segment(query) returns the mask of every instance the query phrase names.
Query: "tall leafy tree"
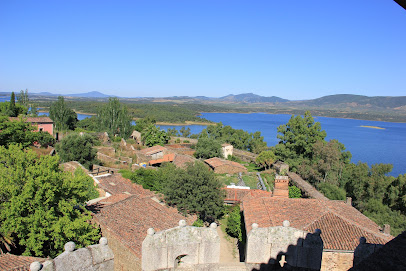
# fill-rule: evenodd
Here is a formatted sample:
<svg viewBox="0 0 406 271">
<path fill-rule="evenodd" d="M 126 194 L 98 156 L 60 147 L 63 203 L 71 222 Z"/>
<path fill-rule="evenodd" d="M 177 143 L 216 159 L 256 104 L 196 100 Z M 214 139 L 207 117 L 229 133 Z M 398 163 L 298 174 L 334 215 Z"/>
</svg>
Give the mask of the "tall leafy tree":
<svg viewBox="0 0 406 271">
<path fill-rule="evenodd" d="M 168 170 L 166 173 L 166 184 L 164 188 L 165 199 L 168 204 L 177 207 L 179 211 L 186 213 L 186 212 L 198 214 L 203 221 L 213 221 L 219 218 L 223 215 L 223 201 L 224 195 L 221 189 L 222 185 L 218 180 L 213 172 L 208 169 L 202 162 L 197 161 L 193 164 L 191 164 L 184 170 L 175 168 L 172 164 L 168 165 L 173 170 Z"/>
<path fill-rule="evenodd" d="M 63 162 L 77 161 L 84 166 L 90 169 L 92 165 L 96 162 L 96 151 L 93 147 L 94 140 L 93 137 L 87 134 L 70 134 L 62 139 L 56 146 L 56 150 L 60 157 Z"/>
<path fill-rule="evenodd" d="M 132 133 L 131 116 L 129 115 L 127 107 L 119 102 L 118 98 L 109 98 L 109 102 L 105 105 L 101 107 L 98 113 L 98 117 L 100 124 L 101 129 L 103 129 L 108 132 L 110 136 L 118 135 L 122 137 L 128 138 Z"/>
<path fill-rule="evenodd" d="M 213 138 L 205 137 L 200 137 L 196 145 L 196 150 L 195 154 L 194 154 L 196 158 L 208 159 L 214 157 L 218 157 L 223 158 L 222 147 L 219 141 Z"/>
<path fill-rule="evenodd" d="M 9 116 L 12 117 L 17 117 L 18 115 L 18 114 L 15 102 L 15 95 L 13 91 L 11 94 L 9 106 Z"/>
<path fill-rule="evenodd" d="M 17 96 L 17 100 L 19 104 L 28 108 L 29 106 L 29 101 L 28 90 L 26 89 L 25 91 L 21 90 L 19 94 Z"/>
<path fill-rule="evenodd" d="M 12 144 L 20 144 L 24 147 L 31 145 L 35 139 L 35 134 L 33 131 L 33 127 L 30 123 L 24 122 L 23 119 L 9 121 L 8 117 L 0 116 L 0 145 L 7 147 Z"/>
<path fill-rule="evenodd" d="M 142 137 L 143 144 L 147 146 L 162 145 L 162 146 L 168 142 L 170 138 L 166 132 L 153 124 L 150 124 L 150 125 L 143 129 L 141 133 Z"/>
<path fill-rule="evenodd" d="M 276 158 L 275 154 L 271 151 L 262 151 L 257 157 L 255 162 L 264 168 L 268 168 L 269 169 L 274 162 L 275 162 Z"/>
<path fill-rule="evenodd" d="M 52 103 L 50 107 L 49 114 L 49 116 L 54 122 L 55 129 L 60 131 L 65 130 L 74 130 L 76 126 L 77 120 L 78 122 L 77 115 L 73 110 L 68 107 L 65 101 L 63 96 L 59 96 L 57 101 Z"/>
<path fill-rule="evenodd" d="M 288 123 L 277 128 L 279 143 L 272 148 L 278 159 L 284 161 L 290 165 L 293 170 L 297 170 L 298 166 L 302 163 L 304 159 L 312 159 L 313 155 L 313 145 L 318 141 L 323 141 L 326 136 L 326 132 L 322 130 L 319 122 L 315 122 L 309 111 L 307 111 L 304 116 L 292 116 Z"/>
<path fill-rule="evenodd" d="M 2 188 L 0 192 L 0 236 L 11 236 L 19 250 L 22 250 L 24 255 L 28 255 L 45 257 L 49 256 L 54 257 L 63 251 L 64 244 L 69 241 L 73 241 L 79 246 L 86 246 L 94 243 L 99 237 L 99 230 L 89 223 L 91 216 L 84 208 L 78 208 L 81 204 L 97 195 L 92 179 L 81 170 L 74 173 L 62 172 L 59 166 L 59 156 L 43 156 L 39 158 L 33 151 L 24 151 L 20 146 L 12 145 L 7 149 L 0 145 L 0 184 Z"/>
</svg>

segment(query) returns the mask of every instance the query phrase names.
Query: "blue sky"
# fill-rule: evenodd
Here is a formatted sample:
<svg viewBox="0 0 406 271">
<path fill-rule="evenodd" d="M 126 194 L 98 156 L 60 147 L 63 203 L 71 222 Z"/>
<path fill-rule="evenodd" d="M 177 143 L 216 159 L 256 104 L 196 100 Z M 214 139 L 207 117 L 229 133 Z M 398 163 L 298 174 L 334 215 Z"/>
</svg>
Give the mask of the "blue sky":
<svg viewBox="0 0 406 271">
<path fill-rule="evenodd" d="M 277 96 L 292 100 L 316 98 L 327 95 L 346 93 L 374 96 L 406 96 L 406 11 L 392 0 L 349 0 L 333 1 L 329 0 L 255 1 L 221 0 L 209 1 L 172 0 L 158 1 L 89 1 L 35 1 L 1 0 L 0 5 L 0 91 L 17 91 L 28 88 L 29 92 L 76 93 L 94 91 L 121 96 L 134 97 L 196 96 L 201 95 L 214 97 L 251 92 L 265 96 Z"/>
</svg>

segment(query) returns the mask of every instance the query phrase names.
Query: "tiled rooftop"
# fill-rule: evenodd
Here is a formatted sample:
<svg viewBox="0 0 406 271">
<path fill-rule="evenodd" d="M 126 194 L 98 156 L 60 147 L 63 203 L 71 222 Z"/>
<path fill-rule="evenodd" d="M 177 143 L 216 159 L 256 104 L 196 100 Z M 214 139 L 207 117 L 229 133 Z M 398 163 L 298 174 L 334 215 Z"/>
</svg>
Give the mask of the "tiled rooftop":
<svg viewBox="0 0 406 271">
<path fill-rule="evenodd" d="M 125 199 L 112 204 L 106 204 L 99 207 L 98 212 L 94 216 L 96 220 L 113 234 L 138 257 L 141 258 L 142 243 L 146 236 L 148 228 L 154 227 L 155 231 L 160 231 L 178 226 L 179 220 L 186 219 L 189 225 L 191 225 L 195 219 L 195 217 L 190 217 L 186 218 L 182 215 L 178 213 L 177 209 L 163 205 L 150 198 L 142 198 L 136 195 L 132 195 Z"/>
<path fill-rule="evenodd" d="M 151 190 L 143 189 L 141 185 L 133 183 L 128 179 L 124 178 L 119 174 L 116 173 L 108 176 L 96 177 L 99 182 L 98 186 L 107 192 L 113 195 L 116 194 L 125 194 L 138 195 L 142 197 L 151 197 L 155 195 Z"/>
<path fill-rule="evenodd" d="M 227 187 L 223 188 L 226 193 L 226 197 L 225 197 L 224 201 L 229 202 L 233 202 L 238 203 L 242 202 L 245 197 L 255 197 L 253 198 L 260 197 L 272 197 L 272 193 L 270 192 L 257 189 L 247 189 L 229 188 L 225 188 Z"/>
<path fill-rule="evenodd" d="M 39 123 L 53 123 L 52 119 L 51 119 L 48 117 L 28 117 L 26 118 L 22 118 L 26 121 L 24 122 Z M 11 117 L 8 119 L 13 120 L 20 120 L 20 118 L 18 117 Z"/>
<path fill-rule="evenodd" d="M 42 258 L 33 257 L 25 256 L 19 256 L 7 253 L 8 254 L 0 254 L 0 270 L 3 271 L 29 271 L 29 267 L 32 262 L 36 261 L 43 262 L 47 260 L 48 259 Z"/>
<path fill-rule="evenodd" d="M 173 153 L 169 153 L 171 154 L 167 154 L 163 156 L 163 157 L 159 159 L 151 160 L 149 162 L 150 165 L 160 164 L 166 162 L 173 162 L 174 158 L 175 158 L 175 154 Z"/>
<path fill-rule="evenodd" d="M 151 147 L 138 151 L 141 153 L 145 155 L 150 155 L 160 152 L 165 151 L 166 149 L 165 147 L 158 145 Z"/>
<path fill-rule="evenodd" d="M 252 223 L 256 223 L 261 227 L 266 227 L 281 226 L 284 220 L 288 220 L 291 226 L 298 229 L 313 232 L 316 228 L 321 229 L 321 234 L 324 244 L 324 249 L 343 250 L 354 250 L 359 243 L 359 238 L 363 236 L 371 243 L 384 244 L 394 237 L 380 233 L 378 225 L 351 206 L 339 201 L 322 200 L 312 199 L 295 199 L 258 196 L 245 196 L 243 202 L 244 215 L 247 232 L 250 232 Z"/>
<path fill-rule="evenodd" d="M 205 162 L 211 166 L 213 168 L 219 167 L 220 166 L 227 165 L 236 167 L 240 168 L 244 170 L 246 170 L 246 168 L 240 164 L 236 162 L 227 160 L 221 159 L 217 157 L 212 157 L 214 158 L 207 159 L 203 161 Z"/>
<path fill-rule="evenodd" d="M 173 164 L 175 164 L 175 166 L 181 168 L 185 168 L 187 165 L 187 163 L 192 163 L 196 160 L 195 158 L 188 155 L 176 154 L 174 160 L 173 159 Z"/>
</svg>

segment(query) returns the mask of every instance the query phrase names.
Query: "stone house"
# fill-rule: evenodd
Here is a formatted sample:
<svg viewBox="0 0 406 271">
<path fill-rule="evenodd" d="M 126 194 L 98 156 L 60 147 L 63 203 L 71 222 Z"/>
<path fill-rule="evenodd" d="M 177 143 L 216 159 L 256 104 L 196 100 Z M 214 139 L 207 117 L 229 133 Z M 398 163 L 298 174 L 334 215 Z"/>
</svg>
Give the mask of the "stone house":
<svg viewBox="0 0 406 271">
<path fill-rule="evenodd" d="M 31 123 L 34 127 L 36 127 L 34 131 L 41 132 L 41 131 L 46 132 L 47 132 L 53 136 L 54 136 L 53 121 L 48 117 L 26 117 L 28 118 L 23 118 L 24 121 L 27 122 Z M 18 117 L 10 117 L 9 119 L 13 121 L 14 120 L 20 120 L 20 118 Z"/>
<path fill-rule="evenodd" d="M 164 155 L 168 153 L 168 151 L 165 147 L 158 145 L 155 146 L 143 149 L 139 151 L 135 151 L 135 153 L 137 156 L 137 163 L 147 163 L 151 160 L 155 160 L 158 159 L 163 158 Z"/>
<path fill-rule="evenodd" d="M 245 167 L 240 164 L 239 163 L 214 157 L 209 159 L 204 160 L 205 163 L 210 166 L 211 170 L 212 168 L 215 173 L 223 174 L 224 173 L 233 174 L 241 172 L 246 172 L 248 171 Z"/>
<path fill-rule="evenodd" d="M 225 143 L 223 144 L 222 145 L 222 153 L 224 158 L 226 159 L 229 157 L 227 156 L 232 156 L 233 154 L 233 146 L 231 144 Z"/>
<path fill-rule="evenodd" d="M 138 145 L 141 145 L 142 144 L 142 140 L 141 133 L 135 130 L 134 130 L 131 135 L 130 138 L 134 139 Z"/>
</svg>

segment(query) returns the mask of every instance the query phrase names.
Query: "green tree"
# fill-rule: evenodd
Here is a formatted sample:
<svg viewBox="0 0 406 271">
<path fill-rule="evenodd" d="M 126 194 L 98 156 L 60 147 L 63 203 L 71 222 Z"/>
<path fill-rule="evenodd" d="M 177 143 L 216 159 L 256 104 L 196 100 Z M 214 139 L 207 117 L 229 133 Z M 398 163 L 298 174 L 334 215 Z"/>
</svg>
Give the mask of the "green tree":
<svg viewBox="0 0 406 271">
<path fill-rule="evenodd" d="M 271 151 L 262 151 L 257 157 L 255 163 L 256 161 L 256 164 L 264 168 L 268 168 L 269 169 L 273 163 L 274 163 L 276 158 L 275 154 Z"/>
<path fill-rule="evenodd" d="M 31 145 L 35 140 L 35 132 L 33 132 L 33 126 L 29 123 L 25 122 L 22 118 L 18 120 L 9 120 L 8 117 L 0 116 L 0 145 L 7 147 L 12 144 L 20 144 L 24 147 Z"/>
<path fill-rule="evenodd" d="M 29 106 L 29 102 L 28 91 L 27 88 L 24 92 L 22 89 L 18 95 L 17 94 L 17 99 L 18 103 L 22 105 L 23 106 L 28 108 Z"/>
<path fill-rule="evenodd" d="M 156 120 L 155 118 L 150 116 L 147 116 L 143 118 L 137 120 L 134 129 L 140 132 L 141 132 L 146 128 L 156 124 Z"/>
<path fill-rule="evenodd" d="M 9 116 L 12 117 L 17 117 L 18 115 L 17 106 L 16 108 L 15 99 L 15 95 L 13 91 L 11 94 L 9 106 Z"/>
<path fill-rule="evenodd" d="M 207 168 L 202 162 L 198 161 L 193 164 L 189 164 L 186 170 L 178 169 L 170 163 L 167 167 L 166 178 L 166 184 L 164 188 L 165 201 L 172 206 L 176 206 L 179 211 L 184 213 L 188 212 L 198 214 L 200 219 L 210 222 L 220 218 L 223 214 L 223 201 L 224 195 L 221 189 L 222 185 L 216 177 L 214 173 Z"/>
<path fill-rule="evenodd" d="M 289 186 L 289 198 L 301 198 L 301 190 L 297 187 L 293 185 L 291 186 Z"/>
<path fill-rule="evenodd" d="M 118 98 L 109 98 L 109 102 L 105 105 L 101 107 L 99 111 L 97 116 L 99 120 L 101 129 L 106 130 L 111 137 L 117 135 L 123 138 L 127 138 L 132 134 L 131 116 L 129 115 L 127 107 L 119 102 Z"/>
<path fill-rule="evenodd" d="M 161 145 L 167 144 L 170 138 L 164 130 L 162 130 L 158 127 L 153 124 L 150 124 L 150 125 L 144 128 L 141 133 L 142 137 L 142 141 L 144 145 L 148 146 Z"/>
<path fill-rule="evenodd" d="M 184 127 L 182 127 L 179 132 L 181 133 L 182 137 L 189 137 L 191 134 L 191 130 L 189 126 L 187 129 Z"/>
<path fill-rule="evenodd" d="M 303 117 L 299 116 L 292 116 L 288 123 L 277 128 L 279 143 L 272 148 L 278 159 L 283 161 L 289 164 L 293 171 L 296 171 L 299 165 L 306 159 L 312 159 L 313 155 L 313 145 L 318 141 L 323 141 L 326 136 L 326 132 L 322 130 L 319 122 L 316 123 L 308 110 Z"/>
<path fill-rule="evenodd" d="M 63 96 L 59 96 L 57 101 L 52 103 L 50 107 L 49 113 L 49 117 L 53 120 L 54 124 L 56 130 L 60 131 L 67 130 L 74 130 L 76 126 L 77 121 L 77 114 L 71 109 L 66 104 Z"/>
<path fill-rule="evenodd" d="M 241 213 L 239 205 L 234 205 L 227 219 L 227 223 L 226 232 L 232 237 L 237 238 L 240 242 L 243 241 L 242 227 L 241 222 Z"/>
<path fill-rule="evenodd" d="M 70 134 L 63 138 L 56 146 L 56 150 L 58 153 L 62 162 L 76 161 L 78 162 L 87 168 L 90 169 L 93 164 L 97 162 L 96 157 L 96 151 L 93 147 L 94 141 L 93 137 L 87 134 L 79 135 L 81 134 Z"/>
<path fill-rule="evenodd" d="M 166 132 L 169 137 L 175 136 L 174 137 L 180 136 L 179 135 L 179 134 L 177 130 L 175 129 L 177 128 L 168 128 Z"/>
<path fill-rule="evenodd" d="M 197 158 L 208 159 L 214 157 L 218 157 L 222 158 L 223 156 L 222 151 L 222 147 L 220 143 L 220 142 L 215 139 L 206 137 L 199 137 L 198 141 L 196 145 L 195 157 Z"/>
<path fill-rule="evenodd" d="M 19 250 L 23 251 L 23 255 L 28 255 L 44 257 L 49 256 L 54 257 L 62 252 L 65 243 L 72 240 L 80 247 L 92 244 L 100 237 L 98 229 L 88 223 L 91 219 L 89 212 L 78 207 L 97 193 L 93 185 L 93 180 L 80 170 L 74 174 L 62 172 L 59 166 L 59 157 L 47 156 L 38 157 L 33 151 L 24 151 L 20 146 L 12 145 L 7 149 L 0 146 L 0 183 L 2 188 L 0 192 L 0 236 L 12 236 Z"/>
</svg>

